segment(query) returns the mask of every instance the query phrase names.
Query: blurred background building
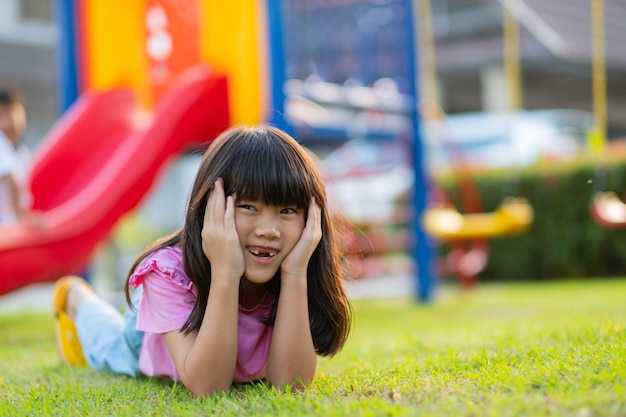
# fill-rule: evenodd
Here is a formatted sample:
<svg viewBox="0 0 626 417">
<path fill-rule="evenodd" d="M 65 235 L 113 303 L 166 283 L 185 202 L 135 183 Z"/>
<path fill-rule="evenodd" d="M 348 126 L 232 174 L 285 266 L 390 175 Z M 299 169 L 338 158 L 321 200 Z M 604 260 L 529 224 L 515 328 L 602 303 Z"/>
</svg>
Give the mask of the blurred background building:
<svg viewBox="0 0 626 417">
<path fill-rule="evenodd" d="M 25 95 L 28 126 L 24 140 L 31 148 L 35 146 L 59 117 L 56 104 L 57 74 L 55 52 L 57 48 L 58 30 L 54 16 L 54 0 L 1 0 L 0 5 L 0 80 L 17 84 Z"/>
<path fill-rule="evenodd" d="M 397 81 L 400 91 L 406 93 L 406 74 L 397 71 L 408 57 L 406 39 L 396 36 L 408 22 L 399 0 L 374 1 L 362 0 L 327 0 L 285 3 L 286 21 L 285 39 L 288 61 L 288 77 L 303 80 L 312 77 L 331 83 L 373 85 L 379 78 L 390 77 Z M 517 21 L 519 28 L 519 57 L 521 69 L 522 107 L 528 109 L 566 108 L 592 111 L 592 61 L 591 0 L 571 0 L 565 4 L 558 0 L 517 0 Z M 506 108 L 503 32 L 503 0 L 431 0 L 432 32 L 438 83 L 438 102 L 448 114 L 486 110 L 502 110 Z M 605 17 L 604 22 L 609 136 L 624 135 L 626 128 L 626 51 L 623 46 L 626 41 L 626 2 L 619 0 L 604 0 Z M 423 0 L 415 0 L 417 7 Z"/>
<path fill-rule="evenodd" d="M 304 80 L 314 76 L 325 82 L 371 85 L 380 78 L 393 77 L 401 92 L 406 92 L 407 82 L 403 61 L 412 58 L 406 51 L 407 40 L 397 36 L 399 25 L 406 25 L 408 20 L 399 6 L 400 0 L 308 0 L 283 3 L 285 28 L 284 28 L 288 78 Z M 565 4 L 559 0 L 519 0 L 520 54 L 524 108 L 569 108 L 592 110 L 590 0 L 570 0 Z M 502 0 L 431 0 L 432 19 L 440 104 L 448 114 L 502 108 L 503 71 Z M 54 0 L 1 0 L 0 5 L 0 79 L 17 83 L 26 95 L 29 120 L 26 143 L 34 146 L 52 125 L 58 116 L 56 97 L 57 74 L 55 53 L 58 37 Z M 626 30 L 626 2 L 619 0 L 605 0 L 606 71 L 610 136 L 623 135 L 626 130 Z"/>
<path fill-rule="evenodd" d="M 590 0 L 519 0 L 518 5 L 519 39 L 523 94 L 523 107 L 528 109 L 547 108 L 569 108 L 592 110 L 592 45 Z M 502 107 L 496 91 L 501 87 L 502 69 L 502 0 L 432 0 L 433 28 L 435 38 L 438 70 L 440 74 L 443 105 L 451 113 Z M 623 46 L 626 41 L 626 2 L 619 0 L 604 0 L 605 17 L 604 23 L 609 126 L 613 135 L 626 133 L 626 50 Z"/>
</svg>

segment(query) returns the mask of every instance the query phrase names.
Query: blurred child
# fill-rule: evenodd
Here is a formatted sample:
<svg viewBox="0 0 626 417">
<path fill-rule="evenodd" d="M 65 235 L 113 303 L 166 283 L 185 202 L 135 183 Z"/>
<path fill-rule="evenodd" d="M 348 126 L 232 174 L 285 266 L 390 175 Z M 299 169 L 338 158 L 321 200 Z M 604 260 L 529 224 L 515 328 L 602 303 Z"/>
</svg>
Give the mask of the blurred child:
<svg viewBox="0 0 626 417">
<path fill-rule="evenodd" d="M 336 231 L 328 212 L 326 191 L 317 168 L 304 149 L 290 135 L 270 126 L 248 127 L 241 126 L 229 129 L 217 138 L 206 151 L 193 185 L 183 228 L 156 242 L 137 258 L 129 273 L 125 289 L 130 308 L 122 315 L 96 295 L 85 282 L 75 277 L 65 277 L 55 284 L 54 303 L 57 319 L 57 343 L 62 359 L 69 363 L 134 376 L 141 374 L 178 380 L 195 396 L 204 396 L 227 389 L 234 383 L 264 379 L 270 386 L 307 386 L 315 376 L 318 355 L 331 356 L 341 350 L 348 336 L 351 322 L 351 308 L 343 287 L 343 277 Z"/>
<path fill-rule="evenodd" d="M 26 127 L 26 115 L 22 98 L 17 89 L 5 86 L 0 86 L 0 225 L 27 219 L 30 200 L 30 195 L 26 187 L 27 163 L 24 148 L 20 146 L 21 139 Z"/>
</svg>

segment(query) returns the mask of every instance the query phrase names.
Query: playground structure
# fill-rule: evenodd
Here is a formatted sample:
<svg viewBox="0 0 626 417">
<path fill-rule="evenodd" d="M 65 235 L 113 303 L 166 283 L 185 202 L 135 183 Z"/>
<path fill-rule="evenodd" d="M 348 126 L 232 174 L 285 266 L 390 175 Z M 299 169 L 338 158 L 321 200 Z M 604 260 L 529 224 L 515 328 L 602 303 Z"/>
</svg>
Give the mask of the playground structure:
<svg viewBox="0 0 626 417">
<path fill-rule="evenodd" d="M 62 22 L 61 101 L 66 111 L 37 151 L 32 179 L 35 208 L 43 210 L 48 226 L 41 230 L 26 229 L 19 226 L 3 229 L 0 235 L 0 295 L 31 283 L 52 280 L 63 274 L 80 270 L 122 215 L 138 205 L 170 161 L 186 149 L 202 147 L 223 128 L 238 123 L 271 122 L 300 137 L 300 133 L 315 130 L 316 126 L 295 126 L 286 116 L 287 73 L 281 7 L 304 7 L 297 2 L 255 1 L 245 5 L 209 0 L 141 0 L 136 2 L 85 0 L 58 0 Z M 428 186 L 422 174 L 423 155 L 419 138 L 419 122 L 415 104 L 418 89 L 413 84 L 417 72 L 412 54 L 416 52 L 413 23 L 421 12 L 412 13 L 416 1 L 400 0 L 395 3 L 408 18 L 408 31 L 394 34 L 404 39 L 409 52 L 399 67 L 406 68 L 405 90 L 413 102 L 404 110 L 408 127 L 401 132 L 413 160 L 415 183 L 401 221 L 409 233 L 390 243 L 411 253 L 416 262 L 416 291 L 418 299 L 427 300 L 432 292 L 429 240 L 438 235 L 455 249 L 459 243 L 470 243 L 447 260 L 460 272 L 464 264 L 474 277 L 487 262 L 488 239 L 496 234 L 508 235 L 523 232 L 532 220 L 532 208 L 519 199 L 513 212 L 499 208 L 490 213 L 476 207 L 466 213 L 445 211 L 456 216 L 458 228 L 446 234 L 421 222 L 436 212 L 427 207 Z M 354 100 L 350 106 L 363 111 L 365 120 L 377 123 L 383 115 L 379 108 L 369 108 Z M 354 134 L 353 125 L 334 130 L 343 138 Z M 194 92 L 196 103 L 179 101 L 185 90 Z M 382 131 L 369 130 L 366 134 L 384 140 L 391 138 Z M 120 108 L 104 118 L 102 109 L 114 103 Z M 507 74 L 519 73 L 519 65 L 508 60 Z M 370 242 L 377 252 L 389 247 L 389 242 L 378 243 Z M 154 153 L 143 158 L 142 153 L 147 150 Z M 189 130 L 178 128 L 190 124 Z"/>
<path fill-rule="evenodd" d="M 205 146 L 226 127 L 238 123 L 255 123 L 267 120 L 266 53 L 262 48 L 267 40 L 259 36 L 264 29 L 264 7 L 249 7 L 242 4 L 195 0 L 184 1 L 184 8 L 189 13 L 179 14 L 180 1 L 82 1 L 62 0 L 57 3 L 62 28 L 61 77 L 62 101 L 66 109 L 58 122 L 36 150 L 30 180 L 34 209 L 41 212 L 43 219 L 42 227 L 19 225 L 2 226 L 0 237 L 0 295 L 33 283 L 54 280 L 66 274 L 77 273 L 87 265 L 98 246 L 108 236 L 119 219 L 138 205 L 168 164 L 177 154 L 191 147 Z M 191 24 L 187 16 L 199 16 L 198 24 Z"/>
<path fill-rule="evenodd" d="M 353 141 L 357 146 L 347 151 L 349 156 L 326 172 L 330 199 L 349 205 L 349 234 L 342 239 L 349 252 L 348 268 L 354 278 L 366 278 L 407 272 L 414 278 L 416 298 L 422 301 L 430 300 L 435 285 L 431 241 L 419 221 L 426 206 L 429 184 L 422 166 L 425 160 L 417 108 L 417 59 L 415 2 L 410 0 L 379 2 L 365 0 L 354 2 L 330 1 L 284 2 L 284 10 L 289 17 L 283 26 L 288 80 L 283 83 L 286 96 L 285 115 L 291 131 L 304 143 L 342 143 L 341 148 Z M 397 169 L 409 162 L 406 177 L 411 177 L 411 190 L 391 196 L 402 188 L 398 183 L 385 182 L 382 177 L 390 178 L 388 161 L 372 161 L 371 165 L 353 165 L 362 158 L 353 153 L 370 153 L 367 146 L 361 147 L 356 143 L 394 144 L 400 147 L 404 159 L 391 164 Z M 404 263 L 408 256 L 410 265 Z"/>
<path fill-rule="evenodd" d="M 483 213 L 478 210 L 472 210 L 467 214 L 461 215 L 457 209 L 448 205 L 429 207 L 424 215 L 424 227 L 429 233 L 448 242 L 451 247 L 450 256 L 444 262 L 448 270 L 454 270 L 456 264 L 459 278 L 463 279 L 465 274 L 460 270 L 473 268 L 478 272 L 481 262 L 485 261 L 488 248 L 486 238 L 519 234 L 529 227 L 533 217 L 532 208 L 528 202 L 517 198 L 511 200 L 505 200 L 492 213 Z M 593 127 L 588 133 L 588 152 L 595 156 L 597 166 L 604 165 L 610 151 L 606 148 L 607 132 L 607 74 L 605 58 L 605 15 L 604 0 L 591 0 L 589 3 L 591 11 L 591 42 L 592 86 L 594 123 Z M 519 11 L 520 3 L 515 0 L 502 0 L 502 4 L 505 12 L 503 21 L 504 65 L 509 97 L 509 109 L 518 109 L 522 102 L 519 56 L 519 46 L 517 21 L 514 17 Z M 612 229 L 626 227 L 626 205 L 617 193 L 603 189 L 605 177 L 599 181 L 593 180 L 593 194 L 589 208 L 592 219 L 600 226 Z M 432 78 L 422 88 L 428 98 L 435 102 L 436 93 L 429 90 L 437 84 L 435 72 L 422 71 L 422 76 L 426 76 L 430 73 Z M 420 46 L 426 61 L 434 62 L 434 51 L 429 49 L 428 36 L 426 32 L 426 43 Z M 461 242 L 472 244 L 465 254 L 458 248 Z M 506 215 L 503 209 L 508 206 L 512 200 L 515 208 Z M 429 7 L 429 1 L 425 0 L 419 4 Z M 428 10 L 422 12 L 422 16 L 427 19 Z M 427 29 L 429 24 L 425 23 L 421 26 Z M 459 182 L 463 182 L 458 175 Z"/>
<path fill-rule="evenodd" d="M 60 100 L 63 111 L 59 121 L 36 151 L 31 183 L 35 209 L 43 213 L 44 225 L 40 230 L 17 225 L 3 228 L 0 238 L 0 295 L 33 283 L 55 280 L 63 275 L 80 271 L 88 264 L 96 249 L 107 237 L 118 220 L 141 202 L 170 161 L 186 149 L 204 147 L 224 128 L 235 124 L 269 122 L 297 134 L 285 119 L 286 63 L 281 21 L 282 8 L 292 3 L 278 1 L 224 2 L 213 0 L 141 0 L 136 2 L 87 0 L 59 0 L 57 15 L 61 25 L 60 60 Z M 421 170 L 422 159 L 417 114 L 412 102 L 408 112 L 410 127 L 405 133 L 410 139 L 415 166 L 415 190 L 411 207 L 418 219 L 426 203 L 426 185 Z M 417 261 L 416 295 L 422 301 L 431 297 L 430 248 L 419 222 L 413 222 L 413 232 L 418 236 L 412 252 Z M 409 96 L 416 96 L 413 40 L 412 1 L 397 2 L 406 21 L 402 35 L 409 52 L 397 55 L 404 59 Z"/>
<path fill-rule="evenodd" d="M 422 93 L 421 98 L 423 117 L 440 127 L 436 133 L 450 155 L 455 158 L 454 171 L 466 212 L 462 214 L 459 209 L 446 199 L 439 201 L 432 199 L 421 220 L 426 231 L 437 240 L 448 243 L 450 247 L 448 254 L 439 264 L 441 274 L 455 274 L 463 288 L 469 288 L 476 284 L 477 276 L 485 267 L 488 261 L 489 251 L 488 239 L 496 237 L 512 236 L 525 232 L 531 224 L 534 216 L 532 207 L 526 199 L 514 196 L 506 196 L 499 206 L 493 212 L 485 212 L 478 198 L 478 189 L 471 179 L 471 172 L 465 168 L 466 163 L 464 155 L 450 145 L 447 137 L 450 133 L 446 126 L 445 118 L 438 105 L 436 58 L 432 29 L 431 0 L 420 1 L 420 49 L 422 53 L 421 87 Z M 516 0 L 503 0 L 503 52 L 509 110 L 518 110 L 522 103 L 519 45 L 519 30 L 516 18 Z"/>
</svg>

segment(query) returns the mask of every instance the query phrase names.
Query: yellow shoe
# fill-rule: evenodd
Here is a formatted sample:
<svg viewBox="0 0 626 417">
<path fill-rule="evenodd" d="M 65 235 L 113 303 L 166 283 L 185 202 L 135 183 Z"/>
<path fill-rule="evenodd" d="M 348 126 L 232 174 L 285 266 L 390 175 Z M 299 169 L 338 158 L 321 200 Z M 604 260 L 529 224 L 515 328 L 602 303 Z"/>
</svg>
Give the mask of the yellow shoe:
<svg viewBox="0 0 626 417">
<path fill-rule="evenodd" d="M 60 356 L 63 361 L 71 365 L 86 366 L 87 364 L 78 338 L 74 320 L 65 313 L 64 307 L 68 292 L 73 284 L 88 285 L 83 279 L 75 276 L 67 276 L 58 280 L 55 284 L 53 290 L 53 306 L 55 317 L 55 328 L 57 349 Z"/>
</svg>

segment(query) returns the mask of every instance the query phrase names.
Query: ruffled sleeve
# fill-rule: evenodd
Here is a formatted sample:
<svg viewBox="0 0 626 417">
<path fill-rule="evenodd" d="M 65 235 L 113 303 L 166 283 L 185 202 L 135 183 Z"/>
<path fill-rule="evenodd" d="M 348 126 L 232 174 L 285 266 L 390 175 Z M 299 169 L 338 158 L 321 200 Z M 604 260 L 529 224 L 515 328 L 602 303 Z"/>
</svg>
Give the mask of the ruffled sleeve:
<svg viewBox="0 0 626 417">
<path fill-rule="evenodd" d="M 129 284 L 133 289 L 143 284 L 143 294 L 138 308 L 137 329 L 148 333 L 163 333 L 181 329 L 193 308 L 197 295 L 195 287 L 184 271 L 180 249 L 167 247 L 150 254 L 137 268 L 130 278 Z"/>
</svg>

